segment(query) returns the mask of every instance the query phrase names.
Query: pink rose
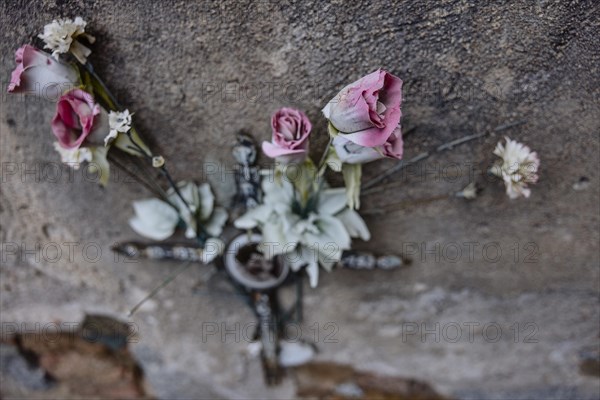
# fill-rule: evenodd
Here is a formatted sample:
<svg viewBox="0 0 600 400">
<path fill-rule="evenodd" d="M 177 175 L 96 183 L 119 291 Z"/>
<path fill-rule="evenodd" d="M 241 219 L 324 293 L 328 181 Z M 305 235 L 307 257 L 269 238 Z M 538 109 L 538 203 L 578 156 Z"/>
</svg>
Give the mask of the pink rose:
<svg viewBox="0 0 600 400">
<path fill-rule="evenodd" d="M 290 108 L 282 108 L 275 113 L 272 117 L 272 142 L 262 142 L 262 151 L 269 157 L 274 158 L 284 163 L 297 162 L 301 162 L 307 157 L 309 142 L 309 137 L 312 126 L 307 116 L 302 112 L 298 110 Z"/>
<path fill-rule="evenodd" d="M 332 143 L 340 160 L 345 163 L 352 164 L 363 164 L 385 157 L 401 159 L 403 152 L 403 142 L 400 129 L 396 129 L 388 139 L 382 146 L 372 147 L 364 147 L 344 138 L 344 135 L 339 134 L 334 138 Z"/>
<path fill-rule="evenodd" d="M 402 94 L 402 80 L 384 70 L 380 69 L 345 87 L 321 110 L 330 123 L 330 130 L 335 136 L 334 144 L 342 162 L 353 163 L 364 163 L 378 158 L 387 157 L 400 159 L 402 155 L 402 142 L 400 126 Z"/>
<path fill-rule="evenodd" d="M 77 149 L 85 142 L 88 144 L 102 144 L 105 137 L 109 132 L 108 116 L 105 110 L 95 103 L 92 95 L 80 89 L 73 89 L 62 95 L 57 104 L 56 113 L 51 123 L 52 130 L 57 139 L 60 146 L 66 149 Z"/>
<path fill-rule="evenodd" d="M 78 81 L 78 76 L 76 71 L 72 66 L 56 60 L 48 54 L 29 45 L 24 45 L 15 52 L 15 60 L 17 64 L 11 75 L 11 79 L 8 89 L 8 93 L 19 93 L 21 92 L 34 94 L 38 96 L 45 96 L 52 99 L 57 99 L 64 90 L 74 87 Z"/>
</svg>

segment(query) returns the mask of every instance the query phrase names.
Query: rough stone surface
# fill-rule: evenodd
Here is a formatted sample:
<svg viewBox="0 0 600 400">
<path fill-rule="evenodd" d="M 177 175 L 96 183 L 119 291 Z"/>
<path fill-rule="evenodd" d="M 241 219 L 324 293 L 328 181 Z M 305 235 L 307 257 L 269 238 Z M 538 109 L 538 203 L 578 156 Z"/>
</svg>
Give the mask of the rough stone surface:
<svg viewBox="0 0 600 400">
<path fill-rule="evenodd" d="M 599 227 L 600 33 L 596 1 L 548 1 L 486 4 L 473 1 L 400 2 L 374 1 L 107 1 L 4 1 L 0 3 L 1 75 L 5 84 L 14 66 L 13 51 L 23 43 L 33 42 L 45 23 L 59 16 L 83 16 L 98 39 L 90 60 L 134 115 L 147 141 L 164 157 L 177 179 L 210 178 L 225 199 L 231 176 L 208 172 L 205 161 L 233 165 L 229 150 L 235 131 L 245 127 L 260 141 L 269 137 L 269 115 L 282 105 L 303 108 L 314 123 L 314 149 L 326 141 L 326 126 L 319 110 L 342 86 L 381 66 L 404 79 L 403 127 L 414 130 L 404 140 L 407 159 L 467 134 L 490 132 L 488 136 L 441 153 L 397 175 L 380 190 L 363 197 L 363 211 L 374 235 L 371 243 L 357 243 L 355 247 L 382 252 L 403 252 L 413 261 L 407 269 L 371 272 L 335 271 L 322 277 L 318 290 L 307 290 L 304 337 L 310 340 L 319 326 L 319 360 L 350 364 L 358 370 L 421 379 L 442 394 L 462 398 L 597 398 L 600 387 L 598 375 L 580 372 L 588 357 L 598 358 Z M 104 190 L 81 174 L 61 168 L 59 179 L 44 177 L 57 161 L 48 124 L 54 111 L 51 102 L 3 94 L 0 119 L 2 175 L 0 204 L 2 334 L 15 323 L 78 322 L 85 313 L 105 313 L 127 320 L 126 311 L 178 265 L 166 262 L 125 263 L 114 259 L 109 249 L 113 242 L 136 238 L 126 223 L 132 212 L 130 202 L 149 194 L 120 174 Z M 201 337 L 207 322 L 231 329 L 253 322 L 252 315 L 219 275 L 208 280 L 209 267 L 190 269 L 130 319 L 138 328 L 139 340 L 131 346 L 156 397 L 187 398 L 199 393 L 232 398 L 293 398 L 296 388 L 291 375 L 279 388 L 264 388 L 259 362 L 246 354 L 247 343 L 234 335 Z M 540 181 L 529 200 L 508 200 L 501 183 L 485 176 L 495 144 L 504 134 L 530 145 L 541 157 Z M 474 166 L 482 194 L 471 203 L 451 195 L 470 183 L 469 168 Z M 395 165 L 391 160 L 365 166 L 365 180 Z M 6 244 L 25 250 L 39 245 L 41 256 L 13 256 Z M 525 123 L 495 134 L 493 128 L 517 120 Z M 333 322 L 337 344 L 324 341 Z M 422 337 L 421 322 L 438 332 Z M 462 327 L 462 337 L 453 344 L 456 323 Z M 58 244 L 63 252 L 56 262 L 52 243 Z M 78 242 L 71 258 L 65 242 Z M 475 322 L 473 343 L 465 323 Z M 103 251 L 95 263 L 95 247 L 96 243 Z M 493 334 L 499 326 L 503 336 L 496 340 Z"/>
</svg>

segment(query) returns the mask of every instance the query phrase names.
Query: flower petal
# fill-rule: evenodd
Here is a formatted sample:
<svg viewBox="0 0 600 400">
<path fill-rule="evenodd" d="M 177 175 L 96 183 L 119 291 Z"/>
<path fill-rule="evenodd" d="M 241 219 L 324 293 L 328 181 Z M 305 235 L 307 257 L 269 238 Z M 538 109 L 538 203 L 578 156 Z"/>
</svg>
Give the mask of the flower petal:
<svg viewBox="0 0 600 400">
<path fill-rule="evenodd" d="M 262 226 L 263 243 L 268 243 L 273 254 L 269 256 L 288 253 L 291 249 L 295 248 L 298 242 L 298 238 L 292 230 L 287 225 L 283 219 L 278 218 L 274 219 L 272 217 L 270 221 Z"/>
<path fill-rule="evenodd" d="M 249 210 L 243 215 L 238 218 L 234 221 L 234 226 L 239 229 L 252 229 L 256 227 L 261 223 L 265 223 L 269 217 L 272 213 L 272 209 L 266 205 L 261 205 Z"/>
<path fill-rule="evenodd" d="M 386 109 L 385 124 L 384 128 L 372 127 L 358 131 L 354 131 L 354 133 L 346 133 L 344 134 L 340 132 L 340 135 L 344 138 L 362 146 L 369 147 L 375 147 L 383 145 L 398 126 L 402 115 L 400 108 L 390 108 Z"/>
<path fill-rule="evenodd" d="M 306 267 L 306 271 L 309 277 L 310 286 L 313 288 L 317 287 L 318 283 L 319 272 L 319 268 L 317 262 L 310 262 Z"/>
<path fill-rule="evenodd" d="M 222 233 L 223 227 L 227 221 L 228 217 L 228 213 L 224 208 L 220 207 L 216 207 L 213 213 L 208 221 L 205 226 L 205 230 L 212 236 L 218 237 Z"/>
<path fill-rule="evenodd" d="M 346 189 L 342 187 L 342 188 L 327 189 L 323 190 L 319 196 L 319 200 L 318 209 L 319 214 L 334 215 L 341 211 L 346 205 Z"/>
<path fill-rule="evenodd" d="M 371 236 L 366 224 L 360 215 L 355 211 L 351 209 L 347 208 L 336 216 L 344 225 L 347 231 L 351 237 L 359 237 L 363 240 L 366 241 L 370 240 Z"/>
<path fill-rule="evenodd" d="M 179 220 L 179 214 L 169 204 L 157 199 L 147 199 L 134 202 L 133 206 L 136 216 L 128 222 L 134 231 L 143 236 L 155 240 L 163 240 L 172 235 Z"/>
<path fill-rule="evenodd" d="M 190 207 L 192 212 L 195 212 L 198 208 L 200 204 L 200 199 L 198 187 L 194 182 L 181 181 L 176 184 L 181 195 L 185 201 Z M 175 204 L 182 214 L 189 213 L 188 209 L 174 189 L 170 188 L 167 193 L 168 193 L 168 198 L 171 203 Z"/>
<path fill-rule="evenodd" d="M 205 243 L 204 248 L 202 252 L 202 263 L 207 264 L 214 260 L 216 257 L 223 253 L 225 245 L 224 242 L 219 239 L 215 238 L 209 238 Z"/>
<path fill-rule="evenodd" d="M 286 155 L 295 154 L 301 154 L 306 153 L 306 149 L 286 149 L 276 145 L 270 142 L 264 141 L 262 144 L 262 150 L 269 158 L 274 158 Z"/>
<path fill-rule="evenodd" d="M 337 135 L 333 140 L 332 144 L 338 157 L 342 162 L 350 164 L 361 164 L 370 162 L 385 157 L 382 153 L 374 148 L 361 146 L 345 138 L 344 135 Z"/>
<path fill-rule="evenodd" d="M 203 221 L 209 218 L 213 211 L 214 204 L 215 198 L 212 192 L 210 185 L 207 183 L 203 183 L 198 187 L 198 191 L 200 203 L 200 216 Z"/>
</svg>

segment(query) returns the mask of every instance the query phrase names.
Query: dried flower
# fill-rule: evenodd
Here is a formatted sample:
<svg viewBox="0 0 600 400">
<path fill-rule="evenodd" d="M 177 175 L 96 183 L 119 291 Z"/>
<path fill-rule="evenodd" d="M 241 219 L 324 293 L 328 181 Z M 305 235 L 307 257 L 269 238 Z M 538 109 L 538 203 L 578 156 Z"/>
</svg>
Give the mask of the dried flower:
<svg viewBox="0 0 600 400">
<path fill-rule="evenodd" d="M 528 183 L 535 183 L 539 180 L 537 173 L 540 163 L 539 159 L 536 152 L 532 152 L 529 147 L 505 137 L 506 145 L 499 142 L 494 150 L 494 154 L 503 159 L 490 169 L 491 173 L 503 179 L 506 186 L 506 192 L 510 199 L 514 199 L 523 196 L 529 198 L 531 191 L 527 186 Z"/>
<path fill-rule="evenodd" d="M 402 95 L 402 80 L 382 69 L 378 69 L 342 89 L 322 110 L 323 114 L 329 121 L 328 129 L 331 135 L 339 139 L 333 143 L 339 157 L 344 163 L 361 164 L 385 157 L 401 159 L 403 152 L 403 145 L 400 126 Z"/>
<path fill-rule="evenodd" d="M 80 36 L 84 36 L 91 44 L 96 40 L 92 35 L 85 33 L 85 27 L 87 23 L 80 17 L 76 17 L 74 21 L 70 19 L 61 19 L 55 20 L 51 23 L 44 26 L 44 32 L 37 36 L 46 43 L 45 48 L 50 49 L 54 57 L 58 59 L 59 54 L 70 52 L 75 56 L 80 63 L 85 64 L 87 61 L 87 57 L 91 54 L 91 50 L 76 40 Z"/>
</svg>

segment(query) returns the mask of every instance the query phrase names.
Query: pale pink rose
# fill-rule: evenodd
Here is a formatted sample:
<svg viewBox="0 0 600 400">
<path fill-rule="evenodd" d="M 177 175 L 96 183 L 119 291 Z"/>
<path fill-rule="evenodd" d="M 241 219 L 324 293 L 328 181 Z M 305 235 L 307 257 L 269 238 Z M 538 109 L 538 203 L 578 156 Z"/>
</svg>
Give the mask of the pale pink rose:
<svg viewBox="0 0 600 400">
<path fill-rule="evenodd" d="M 341 154 L 340 158 L 347 156 L 348 163 L 362 163 L 383 157 L 402 158 L 402 142 L 400 126 L 402 95 L 402 80 L 384 70 L 380 69 L 345 87 L 328 103 L 322 111 L 337 135 L 337 147 L 345 146 L 347 141 L 357 144 L 348 152 Z M 361 146 L 370 150 L 358 150 Z M 376 152 L 380 157 L 375 157 Z"/>
<path fill-rule="evenodd" d="M 340 160 L 345 163 L 352 164 L 362 164 L 386 157 L 398 159 L 402 159 L 403 149 L 403 142 L 400 129 L 396 129 L 388 139 L 382 146 L 372 147 L 367 147 L 361 146 L 344 138 L 344 135 L 338 135 L 334 138 L 332 143 Z"/>
<path fill-rule="evenodd" d="M 8 93 L 24 93 L 33 94 L 53 99 L 57 99 L 63 91 L 75 87 L 78 81 L 78 76 L 76 70 L 71 66 L 55 59 L 49 54 L 39 50 L 29 45 L 24 45 L 15 52 L 15 60 L 17 64 L 11 75 L 11 80 L 8 86 Z"/>
<path fill-rule="evenodd" d="M 290 108 L 282 108 L 275 113 L 272 117 L 272 142 L 262 142 L 262 150 L 268 157 L 275 158 L 282 163 L 301 162 L 308 156 L 309 137 L 312 126 L 307 116 L 302 112 L 298 110 Z"/>
<path fill-rule="evenodd" d="M 60 146 L 66 149 L 77 149 L 85 143 L 97 145 L 102 144 L 104 139 L 110 130 L 106 111 L 95 102 L 92 95 L 80 89 L 73 89 L 62 95 L 57 104 L 56 113 L 51 123 L 52 130 L 57 139 Z"/>
</svg>

